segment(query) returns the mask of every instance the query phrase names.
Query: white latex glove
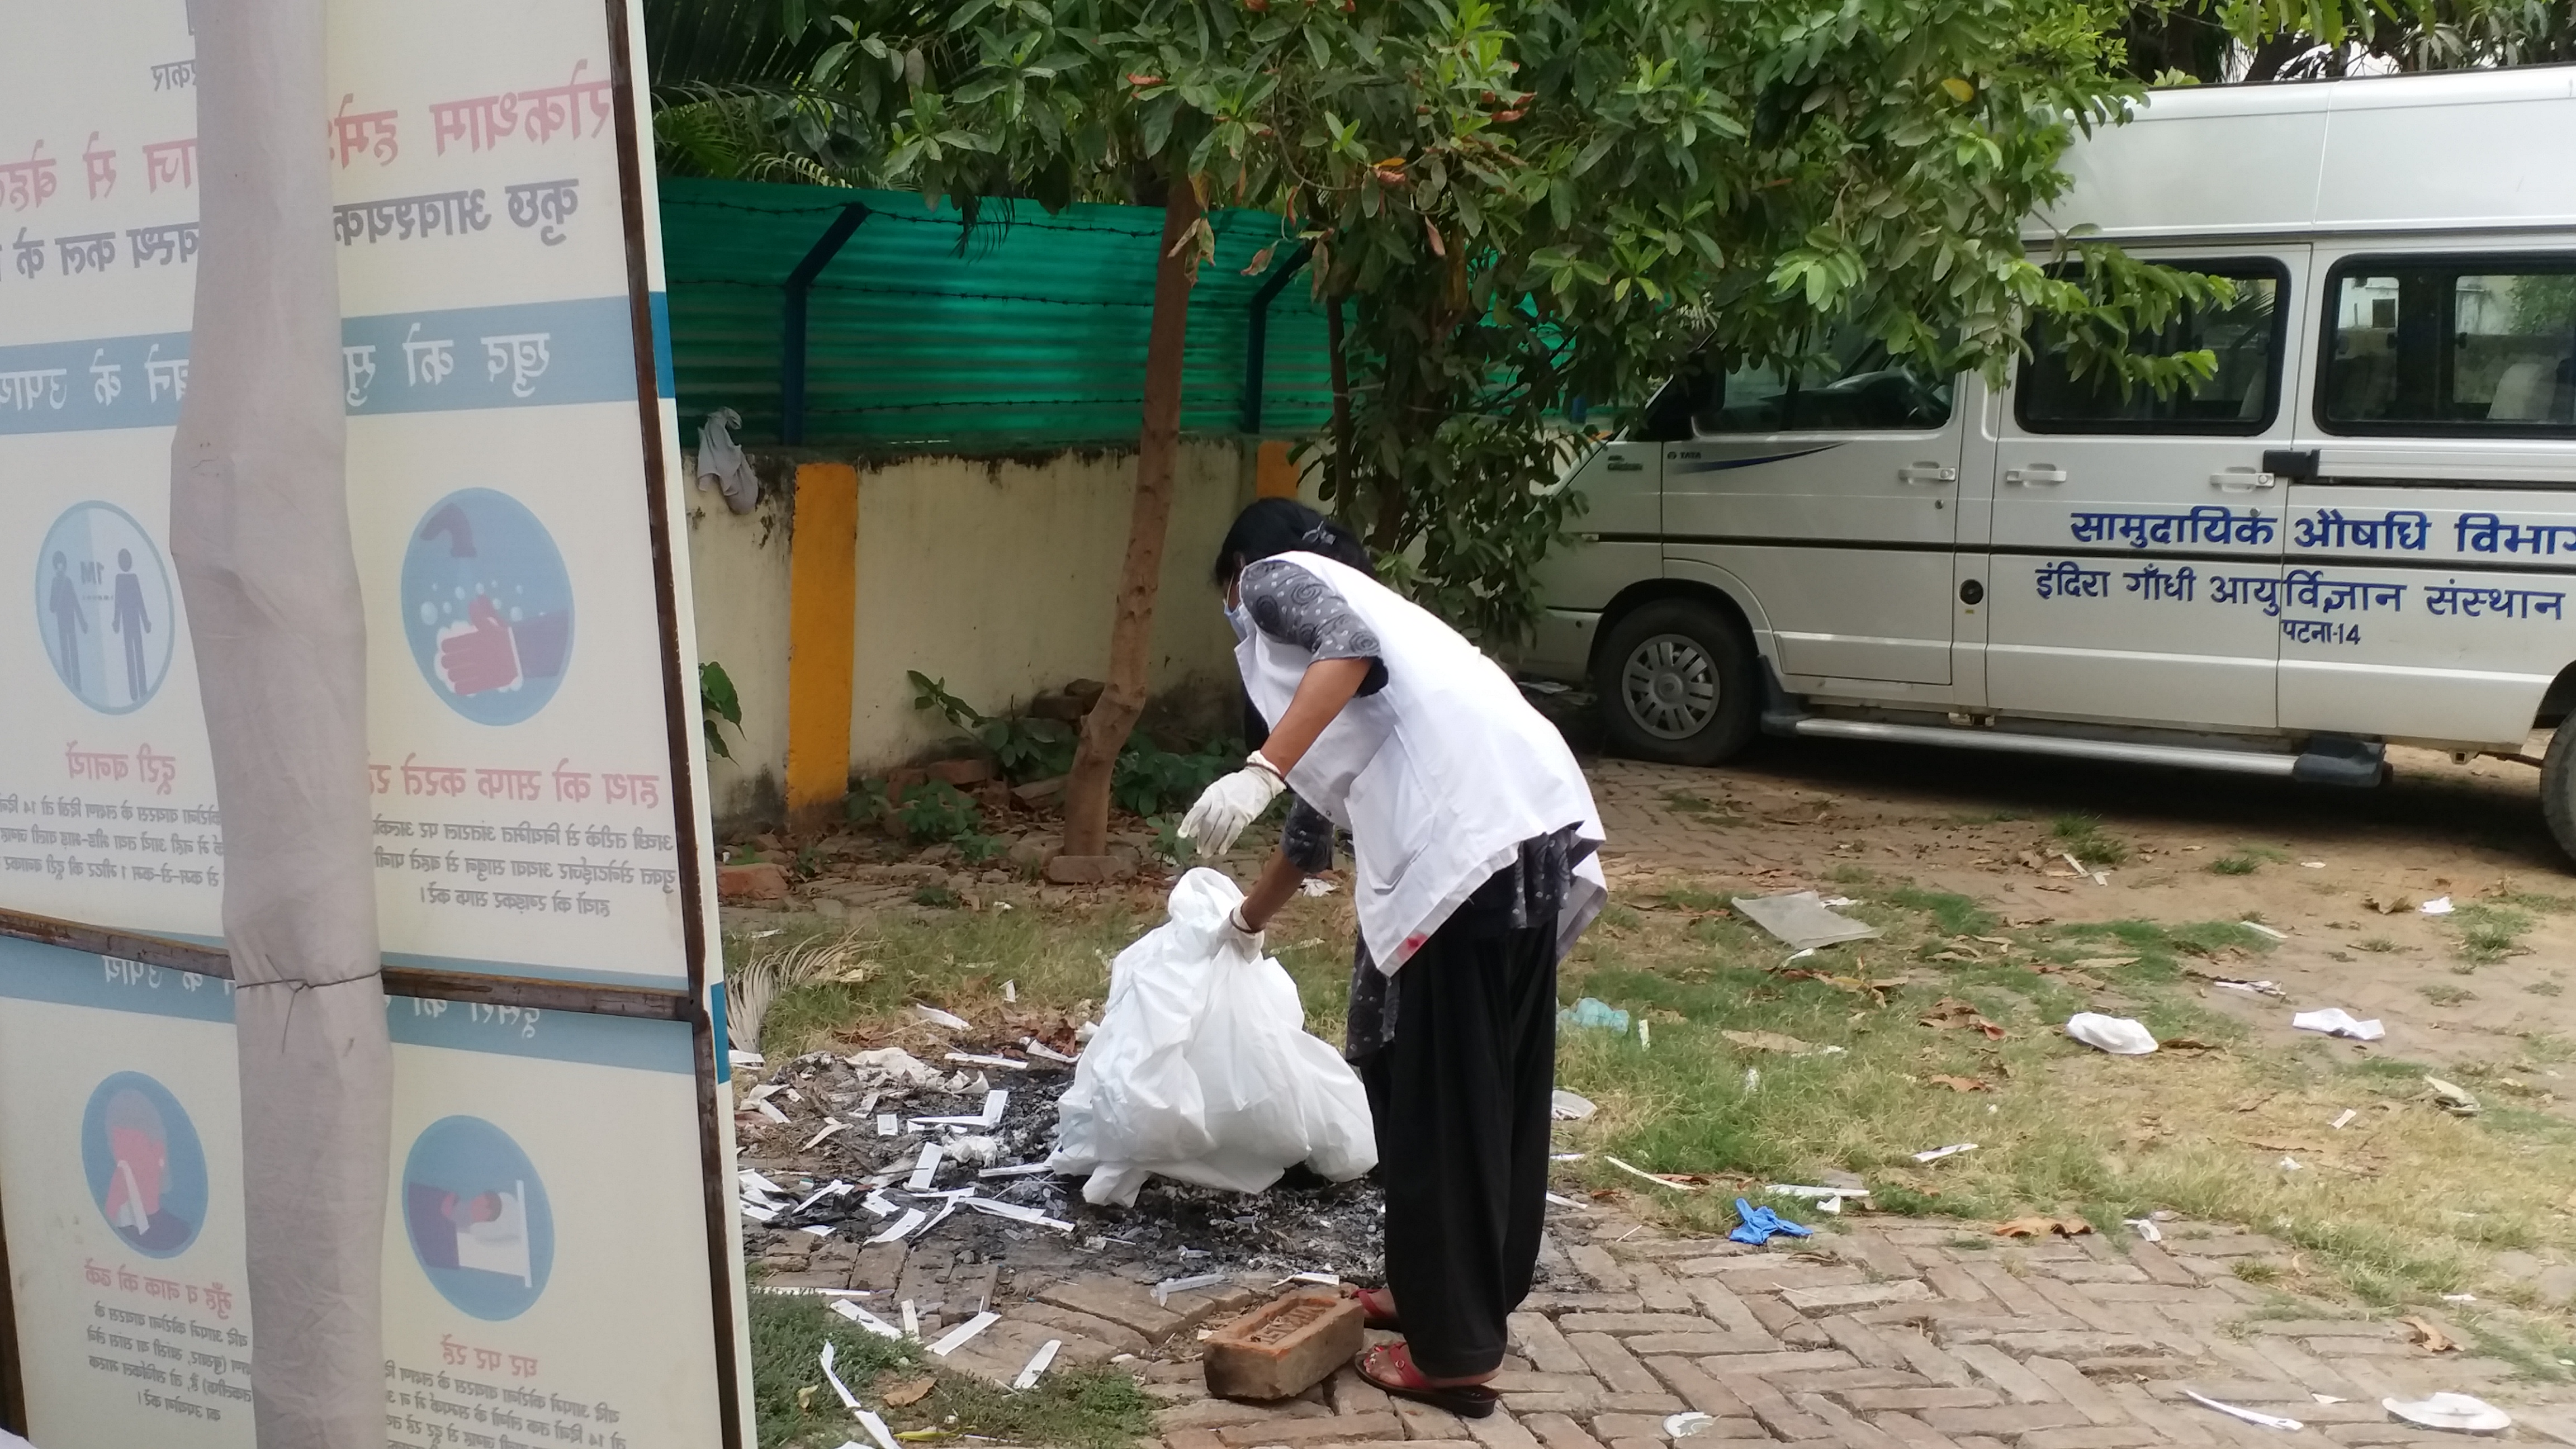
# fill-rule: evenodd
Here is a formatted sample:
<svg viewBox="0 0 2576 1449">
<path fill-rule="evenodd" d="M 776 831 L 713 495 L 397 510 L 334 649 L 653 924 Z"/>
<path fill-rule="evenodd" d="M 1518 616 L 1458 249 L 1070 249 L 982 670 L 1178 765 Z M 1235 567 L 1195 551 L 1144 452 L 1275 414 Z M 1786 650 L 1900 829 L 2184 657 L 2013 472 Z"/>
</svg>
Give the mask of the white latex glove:
<svg viewBox="0 0 2576 1449">
<path fill-rule="evenodd" d="M 1269 806 L 1284 787 L 1280 777 L 1255 751 L 1246 767 L 1209 785 L 1185 816 L 1177 833 L 1193 844 L 1200 856 L 1218 857 L 1230 849 L 1245 828 Z"/>
<path fill-rule="evenodd" d="M 1227 944 L 1240 946 L 1248 957 L 1259 957 L 1265 948 L 1265 931 L 1250 928 L 1244 921 L 1241 907 L 1237 906 L 1228 912 L 1225 919 L 1224 934 Z"/>
</svg>

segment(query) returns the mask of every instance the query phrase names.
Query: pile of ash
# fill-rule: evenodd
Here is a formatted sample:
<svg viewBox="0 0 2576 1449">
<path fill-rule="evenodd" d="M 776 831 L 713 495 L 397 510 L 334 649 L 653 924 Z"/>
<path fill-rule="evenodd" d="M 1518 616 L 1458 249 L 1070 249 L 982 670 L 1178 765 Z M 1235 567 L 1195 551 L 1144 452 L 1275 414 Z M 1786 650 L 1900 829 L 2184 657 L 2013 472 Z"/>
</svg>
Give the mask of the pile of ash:
<svg viewBox="0 0 2576 1449">
<path fill-rule="evenodd" d="M 1015 1048 L 939 1051 L 928 1061 L 897 1048 L 800 1056 L 739 1092 L 746 1252 L 764 1266 L 764 1281 L 781 1286 L 849 1286 L 868 1253 L 898 1260 L 906 1249 L 930 1245 L 965 1262 L 998 1261 L 1109 1272 L 1151 1283 L 1209 1275 L 1322 1273 L 1360 1282 L 1379 1281 L 1383 1195 L 1372 1179 L 1334 1184 L 1297 1167 L 1262 1194 L 1243 1194 L 1151 1179 L 1133 1207 L 1091 1206 L 1081 1196 L 1082 1182 L 1045 1172 L 1057 1122 L 1057 1101 L 1074 1080 L 1071 1057 L 1032 1039 Z"/>
</svg>

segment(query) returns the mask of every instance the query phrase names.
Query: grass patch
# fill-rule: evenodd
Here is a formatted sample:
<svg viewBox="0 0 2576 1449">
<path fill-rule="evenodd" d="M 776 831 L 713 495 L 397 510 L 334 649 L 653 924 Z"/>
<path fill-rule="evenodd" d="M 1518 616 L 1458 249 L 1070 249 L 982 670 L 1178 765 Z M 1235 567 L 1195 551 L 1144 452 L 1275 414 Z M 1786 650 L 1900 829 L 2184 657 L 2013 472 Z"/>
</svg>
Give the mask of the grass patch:
<svg viewBox="0 0 2576 1449">
<path fill-rule="evenodd" d="M 2254 874 L 2263 862 L 2257 857 L 2241 851 L 2231 853 L 2212 860 L 2207 868 L 2210 872 L 2223 875 L 2240 876 Z"/>
<path fill-rule="evenodd" d="M 1717 804 L 1688 791 L 1674 790 L 1666 793 L 1663 798 L 1668 808 L 1679 814 L 1701 815 L 1725 811 L 1728 807 Z"/>
<path fill-rule="evenodd" d="M 2126 842 L 2105 833 L 2098 818 L 2090 815 L 2072 814 L 2057 817 L 2052 823 L 2051 834 L 2054 847 L 2076 857 L 2087 865 L 2096 867 L 2121 865 L 2131 857 L 2132 849 Z"/>
<path fill-rule="evenodd" d="M 1039 1443 L 1075 1449 L 1125 1449 L 1151 1433 L 1151 1414 L 1158 1404 L 1124 1373 L 1106 1369 L 1058 1369 L 1028 1391 L 1016 1392 L 939 1367 L 920 1345 L 878 1338 L 840 1320 L 816 1298 L 754 1293 L 748 1307 L 759 1449 L 825 1449 L 864 1436 L 823 1377 L 818 1358 L 826 1341 L 836 1345 L 835 1370 L 862 1400 L 882 1414 L 896 1433 L 934 1428 L 949 1435 L 972 1434 L 1014 1443 Z M 933 1378 L 930 1394 L 906 1408 L 886 1407 L 880 1395 L 893 1381 Z"/>
<path fill-rule="evenodd" d="M 2474 993 L 2465 988 L 2443 984 L 2429 984 L 2417 987 L 2418 993 L 2431 1003 L 2438 1006 L 2455 1006 L 2474 999 Z"/>
<path fill-rule="evenodd" d="M 2531 929 L 2535 921 L 2529 913 L 2513 906 L 2480 901 L 2461 905 L 2452 913 L 2449 922 L 2459 934 L 2459 952 L 2463 960 L 2476 964 L 2491 964 L 2521 952 L 2520 937 Z"/>
</svg>

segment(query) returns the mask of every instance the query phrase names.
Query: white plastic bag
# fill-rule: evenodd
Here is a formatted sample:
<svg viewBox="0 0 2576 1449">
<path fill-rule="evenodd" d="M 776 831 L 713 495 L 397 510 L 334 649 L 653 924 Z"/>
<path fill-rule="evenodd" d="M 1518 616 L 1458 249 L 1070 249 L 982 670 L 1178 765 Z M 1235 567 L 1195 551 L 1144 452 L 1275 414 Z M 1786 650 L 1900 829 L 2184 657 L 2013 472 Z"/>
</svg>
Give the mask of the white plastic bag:
<svg viewBox="0 0 2576 1449">
<path fill-rule="evenodd" d="M 733 514 L 749 513 L 758 501 L 759 481 L 737 442 L 730 437 L 730 430 L 741 425 L 740 414 L 729 408 L 719 408 L 707 415 L 702 424 L 697 461 L 697 487 L 717 486 Z"/>
<path fill-rule="evenodd" d="M 2138 1021 L 2087 1012 L 2074 1014 L 2064 1028 L 2071 1037 L 2109 1053 L 2123 1055 L 2141 1055 L 2156 1052 L 2159 1044 L 2146 1027 Z"/>
<path fill-rule="evenodd" d="M 1100 1028 L 1081 1055 L 1073 1084 L 1061 1099 L 1053 1171 L 1089 1177 L 1084 1194 L 1089 1203 L 1131 1205 L 1148 1174 L 1235 1191 L 1260 1192 L 1299 1161 L 1331 1180 L 1353 1179 L 1376 1165 L 1374 1135 L 1363 1087 L 1333 1047 L 1306 1032 L 1295 984 L 1276 960 L 1255 955 L 1225 928 L 1226 916 L 1243 898 L 1232 879 L 1203 867 L 1184 874 L 1169 898 L 1169 919 L 1118 955 Z"/>
</svg>

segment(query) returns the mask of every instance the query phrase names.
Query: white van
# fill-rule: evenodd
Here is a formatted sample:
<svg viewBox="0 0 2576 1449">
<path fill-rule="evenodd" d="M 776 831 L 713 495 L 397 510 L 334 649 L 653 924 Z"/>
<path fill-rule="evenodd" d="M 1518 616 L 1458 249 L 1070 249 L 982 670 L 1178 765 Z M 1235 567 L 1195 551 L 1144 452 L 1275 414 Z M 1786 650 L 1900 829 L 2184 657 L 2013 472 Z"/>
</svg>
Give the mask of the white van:
<svg viewBox="0 0 2576 1449">
<path fill-rule="evenodd" d="M 2237 302 L 2184 320 L 2161 344 L 2214 350 L 2217 375 L 2186 397 L 2123 396 L 2040 354 L 2000 392 L 1975 377 L 1922 377 L 1865 342 L 1834 349 L 1835 366 L 1788 377 L 1757 367 L 1677 381 L 1571 478 L 1589 497 L 1576 540 L 1542 567 L 1544 619 L 1522 663 L 1531 674 L 1591 684 L 1622 752 L 1695 765 L 1726 759 L 1756 731 L 2197 766 L 2349 785 L 2377 784 L 2385 742 L 2516 756 L 2576 700 L 2576 69 L 2554 68 L 2156 92 L 2136 120 L 2082 142 L 2067 161 L 2076 186 L 2048 219 L 2062 228 L 2089 221 L 2139 256 L 2235 279 Z M 2576 729 L 2549 747 L 2542 794 L 2555 838 L 2576 854 Z"/>
</svg>

